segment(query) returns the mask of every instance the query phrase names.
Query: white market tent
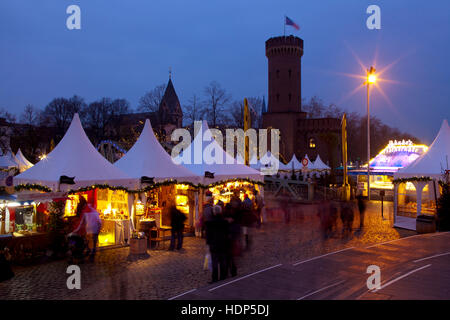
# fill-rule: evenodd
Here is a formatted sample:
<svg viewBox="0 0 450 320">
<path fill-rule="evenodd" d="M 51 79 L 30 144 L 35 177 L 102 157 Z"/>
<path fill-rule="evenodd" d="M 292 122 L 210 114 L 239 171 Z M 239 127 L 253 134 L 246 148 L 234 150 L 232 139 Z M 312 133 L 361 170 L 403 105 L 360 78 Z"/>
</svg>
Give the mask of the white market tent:
<svg viewBox="0 0 450 320">
<path fill-rule="evenodd" d="M 408 166 L 399 170 L 398 172 L 394 173 L 394 204 L 395 216 L 397 217 L 399 202 L 399 190 L 400 184 L 395 182 L 396 179 L 410 179 L 416 190 L 416 213 L 418 217 L 422 212 L 423 191 L 426 185 L 428 185 L 431 199 L 439 197 L 439 185 L 437 181 L 443 178 L 444 171 L 449 169 L 450 143 L 450 128 L 447 120 L 444 120 L 439 132 L 427 152 L 423 154 Z M 409 218 L 399 217 L 400 222 L 407 220 Z M 420 180 L 422 178 L 427 178 L 432 179 L 432 181 Z M 431 194 L 436 191 L 435 195 Z"/>
<path fill-rule="evenodd" d="M 439 132 L 427 152 L 423 154 L 408 166 L 399 170 L 394 175 L 394 179 L 402 178 L 423 177 L 429 177 L 434 179 L 438 179 L 442 178 L 443 170 L 449 170 L 450 158 L 450 128 L 447 120 L 444 120 Z"/>
<path fill-rule="evenodd" d="M 65 184 L 61 186 L 61 191 L 68 189 L 74 190 L 98 184 L 106 184 L 112 186 L 134 189 L 136 186 L 136 180 L 131 178 L 125 173 L 113 165 L 100 154 L 91 143 L 82 127 L 78 114 L 75 114 L 69 128 L 63 138 L 55 148 L 47 156 L 32 167 L 14 178 L 14 185 L 29 184 L 34 184 L 48 187 L 55 191 L 59 190 L 59 181 L 61 176 L 74 177 L 75 185 L 69 185 Z"/>
<path fill-rule="evenodd" d="M 144 127 L 139 138 L 130 150 L 120 159 L 114 165 L 131 177 L 139 180 L 144 177 L 154 178 L 155 183 L 171 180 L 175 180 L 180 183 L 185 182 L 196 184 L 202 179 L 200 177 L 183 166 L 175 164 L 172 160 L 171 156 L 166 152 L 157 139 L 154 134 L 150 121 L 147 119 Z"/>
<path fill-rule="evenodd" d="M 297 158 L 295 154 L 294 153 L 291 159 L 288 163 L 288 164 L 280 166 L 282 168 L 285 170 L 300 170 L 304 167 L 302 165 Z"/>
<path fill-rule="evenodd" d="M 323 171 L 330 170 L 332 169 L 321 160 L 320 155 L 317 155 L 317 157 L 315 161 L 309 166 L 309 170 L 318 171 Z"/>
<path fill-rule="evenodd" d="M 203 184 L 207 185 L 212 183 L 236 179 L 249 179 L 255 181 L 264 181 L 264 176 L 260 172 L 244 164 L 238 163 L 236 159 L 225 151 L 215 140 L 212 136 L 206 121 L 203 121 L 201 128 L 194 138 L 192 143 L 175 159 L 179 163 L 202 178 Z M 209 172 L 214 174 L 214 178 L 205 177 L 205 172 Z M 204 156 L 206 155 L 211 155 L 205 159 Z M 207 138 L 210 141 L 202 141 Z"/>
<path fill-rule="evenodd" d="M 20 149 L 20 147 L 16 154 L 16 158 L 18 161 L 19 168 L 20 172 L 22 172 L 28 169 L 34 165 L 25 157 Z"/>
</svg>

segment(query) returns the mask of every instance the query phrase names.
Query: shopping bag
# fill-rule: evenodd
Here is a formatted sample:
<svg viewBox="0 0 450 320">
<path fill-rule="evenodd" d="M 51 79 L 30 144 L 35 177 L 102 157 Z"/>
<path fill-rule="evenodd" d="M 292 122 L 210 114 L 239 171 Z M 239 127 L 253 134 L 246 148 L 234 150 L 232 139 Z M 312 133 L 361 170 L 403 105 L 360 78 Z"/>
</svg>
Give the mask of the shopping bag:
<svg viewBox="0 0 450 320">
<path fill-rule="evenodd" d="M 210 253 L 206 253 L 204 261 L 203 270 L 208 271 L 206 270 L 212 271 L 212 266 L 211 255 Z"/>
</svg>

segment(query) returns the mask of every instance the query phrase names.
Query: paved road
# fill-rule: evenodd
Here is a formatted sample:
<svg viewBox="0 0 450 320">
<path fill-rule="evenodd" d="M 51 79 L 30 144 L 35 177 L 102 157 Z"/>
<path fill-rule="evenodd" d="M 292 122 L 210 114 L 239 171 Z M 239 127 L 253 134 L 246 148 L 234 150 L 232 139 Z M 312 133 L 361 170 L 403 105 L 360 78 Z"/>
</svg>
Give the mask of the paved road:
<svg viewBox="0 0 450 320">
<path fill-rule="evenodd" d="M 165 249 L 149 250 L 149 257 L 145 259 L 129 259 L 129 247 L 100 251 L 94 263 L 87 263 L 80 265 L 82 278 L 80 290 L 69 290 L 66 285 L 67 275 L 66 270 L 68 265 L 66 261 L 55 261 L 26 266 L 14 266 L 15 278 L 0 283 L 0 300 L 15 299 L 167 299 L 192 289 L 204 287 L 211 278 L 210 272 L 203 270 L 205 251 L 205 239 L 186 237 L 183 252 L 170 252 Z M 288 208 L 291 215 L 290 223 L 284 223 L 283 214 L 279 216 L 275 214 L 269 217 L 269 222 L 260 229 L 252 229 L 253 245 L 251 251 L 246 251 L 238 261 L 238 276 L 249 274 L 282 263 L 284 268 L 295 262 L 337 251 L 349 247 L 367 247 L 374 244 L 414 235 L 414 232 L 392 228 L 392 210 L 386 210 L 390 219 L 381 219 L 379 204 L 374 202 L 373 208 L 366 213 L 364 233 L 355 233 L 345 238 L 341 233 L 341 224 L 336 226 L 335 233 L 331 238 L 325 239 L 321 235 L 320 222 L 316 215 L 317 205 L 300 206 L 295 204 L 289 205 L 283 202 L 283 207 Z M 354 230 L 359 226 L 359 218 L 355 217 Z"/>
<path fill-rule="evenodd" d="M 230 280 L 221 282 L 199 289 L 194 289 L 185 294 L 172 297 L 176 299 L 285 299 L 293 300 L 306 299 L 422 299 L 450 299 L 450 233 L 441 233 L 411 236 L 365 247 L 350 247 L 315 257 L 291 263 L 276 264 L 255 272 Z M 372 291 L 368 290 L 366 283 L 369 275 L 366 268 L 371 265 L 376 265 L 380 267 L 381 273 L 381 289 Z"/>
</svg>

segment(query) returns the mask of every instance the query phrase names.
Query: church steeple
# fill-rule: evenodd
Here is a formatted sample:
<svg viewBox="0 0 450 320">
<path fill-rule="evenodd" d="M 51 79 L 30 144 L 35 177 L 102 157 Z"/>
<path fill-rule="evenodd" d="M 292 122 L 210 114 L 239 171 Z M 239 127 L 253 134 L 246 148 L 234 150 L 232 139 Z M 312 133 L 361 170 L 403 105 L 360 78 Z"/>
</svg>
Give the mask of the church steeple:
<svg viewBox="0 0 450 320">
<path fill-rule="evenodd" d="M 183 114 L 178 97 L 174 88 L 171 78 L 171 69 L 169 75 L 169 80 L 162 99 L 159 106 L 159 114 L 162 125 L 167 124 L 176 124 L 178 128 L 182 126 L 182 118 Z"/>
</svg>

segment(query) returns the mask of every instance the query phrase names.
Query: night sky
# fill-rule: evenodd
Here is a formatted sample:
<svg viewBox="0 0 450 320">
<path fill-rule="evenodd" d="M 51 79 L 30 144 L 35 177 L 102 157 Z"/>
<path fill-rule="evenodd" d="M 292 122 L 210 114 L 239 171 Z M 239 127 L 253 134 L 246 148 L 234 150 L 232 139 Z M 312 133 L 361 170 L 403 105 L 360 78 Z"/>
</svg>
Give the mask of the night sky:
<svg viewBox="0 0 450 320">
<path fill-rule="evenodd" d="M 301 26 L 300 32 L 287 25 L 286 34 L 294 34 L 304 39 L 304 55 L 302 59 L 302 96 L 307 99 L 316 94 L 327 103 L 335 103 L 349 111 L 366 112 L 364 88 L 352 93 L 363 81 L 345 74 L 364 75 L 358 59 L 368 68 L 372 63 L 379 70 L 392 65 L 381 77 L 392 81 L 379 83 L 385 96 L 379 91 L 373 91 L 371 112 L 388 124 L 415 135 L 429 144 L 436 134 L 444 118 L 450 119 L 450 41 L 450 1 L 414 1 L 408 0 L 372 1 L 354 0 L 288 1 L 260 0 L 256 1 L 228 0 L 179 0 L 173 1 L 145 0 L 70 0 L 0 0 L 0 106 L 18 115 L 28 103 L 42 108 L 54 97 L 80 95 L 88 102 L 102 97 L 125 98 L 136 108 L 140 97 L 155 86 L 167 82 L 169 67 L 173 70 L 172 78 L 182 105 L 195 93 L 202 96 L 204 86 L 215 79 L 237 99 L 249 96 L 267 96 L 267 60 L 265 56 L 265 39 L 283 34 L 284 14 Z M 81 7 L 81 30 L 67 30 L 66 25 L 66 7 L 75 3 Z M 366 26 L 366 9 L 371 3 L 381 6 L 381 30 L 368 30 Z"/>
</svg>

